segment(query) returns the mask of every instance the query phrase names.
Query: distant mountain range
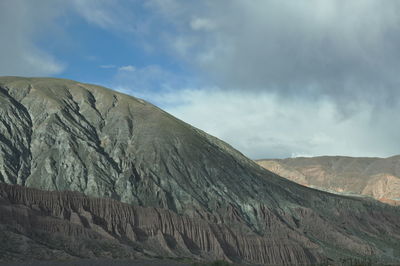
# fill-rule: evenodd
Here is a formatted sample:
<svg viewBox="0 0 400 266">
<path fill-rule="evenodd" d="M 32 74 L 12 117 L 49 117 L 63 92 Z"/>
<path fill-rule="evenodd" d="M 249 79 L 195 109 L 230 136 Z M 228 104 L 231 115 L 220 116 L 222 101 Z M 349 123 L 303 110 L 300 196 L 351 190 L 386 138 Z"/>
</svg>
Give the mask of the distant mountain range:
<svg viewBox="0 0 400 266">
<path fill-rule="evenodd" d="M 268 170 L 302 185 L 335 193 L 354 195 L 370 196 L 380 201 L 394 205 L 400 205 L 400 156 L 395 156 L 387 158 L 359 158 L 339 156 L 320 156 L 322 157 L 304 158 L 296 158 L 269 160 L 258 160 L 257 163 Z"/>
<path fill-rule="evenodd" d="M 239 263 L 264 264 L 285 264 L 340 263 L 347 260 L 368 260 L 385 263 L 400 263 L 400 209 L 366 198 L 341 196 L 301 186 L 266 170 L 225 143 L 183 122 L 145 101 L 97 86 L 69 80 L 41 78 L 0 77 L 0 182 L 0 260 L 61 259 L 92 257 L 137 258 L 185 258 L 193 260 L 223 259 Z"/>
</svg>

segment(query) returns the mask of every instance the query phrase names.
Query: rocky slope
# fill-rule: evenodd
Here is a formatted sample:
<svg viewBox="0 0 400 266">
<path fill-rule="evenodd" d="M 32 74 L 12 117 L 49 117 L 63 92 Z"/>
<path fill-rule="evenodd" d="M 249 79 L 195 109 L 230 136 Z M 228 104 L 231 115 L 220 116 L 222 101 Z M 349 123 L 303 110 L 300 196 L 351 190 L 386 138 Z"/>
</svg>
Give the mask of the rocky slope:
<svg viewBox="0 0 400 266">
<path fill-rule="evenodd" d="M 288 179 L 303 185 L 342 194 L 355 194 L 369 196 L 374 198 L 380 201 L 394 205 L 400 205 L 400 156 L 395 156 L 387 158 L 360 158 L 336 156 L 321 156 L 323 157 L 305 158 L 294 158 L 278 160 L 258 160 L 257 163 L 268 170 Z"/>
<path fill-rule="evenodd" d="M 262 215 L 270 227 L 268 234 L 262 235 L 244 230 L 233 230 L 224 223 L 213 223 L 207 220 L 178 215 L 171 211 L 163 209 L 139 207 L 104 198 L 90 198 L 78 192 L 51 192 L 28 188 L 17 185 L 0 184 L 0 240 L 0 260 L 53 259 L 61 260 L 83 258 L 184 258 L 198 260 L 224 259 L 228 261 L 253 262 L 268 264 L 308 264 L 327 260 L 323 253 L 319 242 L 333 241 L 329 253 L 342 256 L 341 259 L 351 258 L 351 255 L 359 254 L 361 259 L 370 258 L 376 262 L 392 262 L 399 256 L 400 240 L 399 227 L 394 225 L 400 214 L 389 208 L 378 209 L 368 214 L 358 206 L 357 212 L 345 205 L 347 200 L 339 201 L 343 208 L 335 210 L 334 222 L 325 220 L 311 209 L 299 207 L 295 209 L 296 217 L 289 213 L 278 215 L 271 210 L 265 209 Z M 367 239 L 376 240 L 372 235 L 380 233 L 379 245 L 372 245 L 359 236 L 365 234 Z M 296 226 L 290 230 L 277 219 L 285 219 Z M 364 220 L 356 220 L 362 215 L 366 216 Z M 328 260 L 341 261 L 334 257 Z M 335 222 L 341 227 L 333 226 Z"/>
<path fill-rule="evenodd" d="M 400 210 L 371 200 L 343 197 L 303 187 L 265 170 L 223 142 L 175 118 L 147 102 L 100 87 L 68 80 L 32 78 L 1 77 L 0 82 L 0 181 L 42 190 L 34 190 L 13 186 L 2 185 L 2 223 L 10 234 L 1 236 L 7 238 L 12 234 L 25 243 L 16 256 L 35 257 L 35 252 L 30 247 L 46 248 L 46 255 L 58 250 L 61 256 L 81 256 L 80 253 L 69 252 L 77 243 L 96 256 L 114 256 L 112 250 L 97 247 L 104 239 L 106 247 L 113 246 L 125 253 L 116 256 L 135 256 L 137 246 L 163 256 L 184 256 L 200 258 L 223 258 L 239 262 L 279 264 L 313 263 L 328 260 L 338 261 L 344 258 L 369 258 L 386 262 L 400 262 L 400 250 Z M 68 242 L 76 237 L 75 229 L 89 239 L 101 239 L 93 245 L 84 241 Z M 57 246 L 53 238 L 55 231 L 66 241 L 63 247 Z M 58 191 L 77 191 L 93 198 L 69 192 L 47 192 L 43 190 Z M 38 231 L 44 238 L 29 235 L 30 231 Z M 97 253 L 92 250 L 106 250 Z"/>
<path fill-rule="evenodd" d="M 300 236 L 298 244 L 290 248 L 290 239 L 285 235 L 278 235 L 279 243 L 276 238 L 263 237 L 253 233 L 234 232 L 223 224 L 211 223 L 202 219 L 193 219 L 186 216 L 181 216 L 168 210 L 153 208 L 146 208 L 124 204 L 114 200 L 102 198 L 89 198 L 77 192 L 50 192 L 18 186 L 0 184 L 0 225 L 3 229 L 1 233 L 8 241 L 2 243 L 0 247 L 0 259 L 19 259 L 19 252 L 25 252 L 29 249 L 28 255 L 32 258 L 62 259 L 86 257 L 118 257 L 123 258 L 158 257 L 204 259 L 221 259 L 230 260 L 236 258 L 245 258 L 251 261 L 263 261 L 267 263 L 280 264 L 287 262 L 309 262 L 308 256 L 301 244 L 317 248 L 307 241 L 303 244 Z"/>
</svg>

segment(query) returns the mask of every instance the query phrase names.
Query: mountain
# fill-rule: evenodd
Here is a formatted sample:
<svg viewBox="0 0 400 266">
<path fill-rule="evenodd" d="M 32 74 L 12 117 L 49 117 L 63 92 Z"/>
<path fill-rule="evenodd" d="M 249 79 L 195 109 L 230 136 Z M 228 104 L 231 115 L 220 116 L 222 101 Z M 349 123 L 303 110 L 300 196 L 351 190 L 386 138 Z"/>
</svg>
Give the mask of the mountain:
<svg viewBox="0 0 400 266">
<path fill-rule="evenodd" d="M 44 258 L 73 257 L 121 257 L 150 256 L 185 257 L 202 260 L 223 258 L 240 263 L 281 264 L 307 264 L 328 261 L 338 262 L 349 259 L 368 259 L 388 263 L 400 263 L 400 209 L 368 199 L 335 195 L 301 186 L 264 169 L 225 143 L 177 119 L 148 102 L 101 87 L 69 80 L 41 78 L 0 77 L 0 181 L 4 183 L 0 190 L 0 225 L 4 229 L 1 240 L 13 239 L 21 248 L 12 254 L 4 245 L 0 246 L 0 254 L 9 254 L 5 259 L 32 258 L 43 258 L 39 251 L 46 250 Z M 76 245 L 81 246 L 86 252 L 77 252 Z M 56 239 L 64 241 L 60 246 Z"/>
<path fill-rule="evenodd" d="M 277 160 L 258 160 L 257 163 L 268 170 L 288 179 L 303 185 L 332 192 L 344 194 L 363 195 L 372 197 L 380 201 L 394 205 L 400 205 L 400 156 L 395 156 L 387 158 L 360 158 L 337 156 L 321 156 L 323 157 L 305 158 L 293 158 Z"/>
</svg>

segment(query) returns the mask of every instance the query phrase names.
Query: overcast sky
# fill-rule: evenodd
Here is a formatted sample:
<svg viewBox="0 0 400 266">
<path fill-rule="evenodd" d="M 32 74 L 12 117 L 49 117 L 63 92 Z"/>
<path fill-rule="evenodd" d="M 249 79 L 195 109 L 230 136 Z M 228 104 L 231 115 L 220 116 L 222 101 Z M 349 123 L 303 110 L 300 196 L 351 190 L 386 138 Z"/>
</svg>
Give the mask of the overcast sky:
<svg viewBox="0 0 400 266">
<path fill-rule="evenodd" d="M 370 156 L 386 157 L 400 153 L 400 125 L 398 121 L 400 92 L 400 0 L 298 0 L 294 1 L 270 0 L 130 0 L 73 0 L 69 1 L 49 0 L 1 0 L 0 5 L 0 75 L 53 76 L 100 84 L 148 100 L 187 122 L 226 141 L 253 159 L 327 155 Z"/>
</svg>

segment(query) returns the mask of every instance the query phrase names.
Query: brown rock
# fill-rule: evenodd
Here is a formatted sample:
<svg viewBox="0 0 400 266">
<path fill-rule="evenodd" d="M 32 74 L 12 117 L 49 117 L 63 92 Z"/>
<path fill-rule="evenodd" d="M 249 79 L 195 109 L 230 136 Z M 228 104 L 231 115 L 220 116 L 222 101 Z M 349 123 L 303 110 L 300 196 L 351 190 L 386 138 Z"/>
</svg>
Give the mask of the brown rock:
<svg viewBox="0 0 400 266">
<path fill-rule="evenodd" d="M 299 158 L 268 160 L 257 160 L 257 163 L 266 169 L 279 175 L 302 185 L 336 193 L 344 194 L 363 195 L 372 197 L 380 201 L 394 205 L 400 205 L 400 156 L 395 156 L 387 158 L 358 158 L 334 156 L 335 157 L 324 156 L 312 158 Z"/>
</svg>

